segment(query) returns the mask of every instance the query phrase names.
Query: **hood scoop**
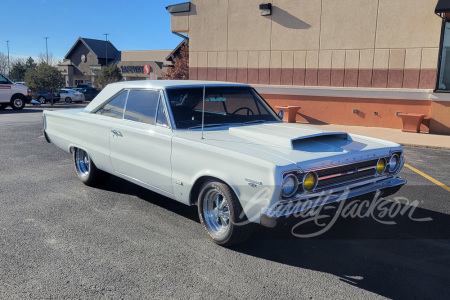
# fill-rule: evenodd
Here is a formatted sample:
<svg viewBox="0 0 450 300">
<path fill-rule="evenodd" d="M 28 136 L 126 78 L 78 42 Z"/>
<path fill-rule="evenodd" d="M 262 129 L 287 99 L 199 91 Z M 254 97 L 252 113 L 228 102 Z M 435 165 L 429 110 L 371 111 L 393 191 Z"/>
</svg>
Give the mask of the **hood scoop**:
<svg viewBox="0 0 450 300">
<path fill-rule="evenodd" d="M 254 126 L 232 127 L 229 129 L 229 133 L 252 142 L 257 143 L 269 144 L 280 147 L 295 150 L 301 150 L 303 146 L 307 147 L 312 144 L 321 143 L 335 143 L 340 141 L 343 142 L 350 140 L 350 138 L 347 133 L 341 132 L 323 132 L 315 129 L 303 128 L 284 127 L 283 125 L 252 125 Z"/>
</svg>

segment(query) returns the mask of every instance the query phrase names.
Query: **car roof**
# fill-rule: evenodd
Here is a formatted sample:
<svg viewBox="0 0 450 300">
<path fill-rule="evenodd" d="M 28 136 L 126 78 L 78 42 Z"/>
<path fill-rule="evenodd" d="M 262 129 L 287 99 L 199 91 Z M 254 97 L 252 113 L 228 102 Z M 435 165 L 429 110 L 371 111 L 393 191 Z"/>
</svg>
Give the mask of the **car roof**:
<svg viewBox="0 0 450 300">
<path fill-rule="evenodd" d="M 124 81 L 110 84 L 105 87 L 96 98 L 87 105 L 84 110 L 86 112 L 90 112 L 94 111 L 99 107 L 107 100 L 119 92 L 124 89 L 159 89 L 174 88 L 201 87 L 205 86 L 222 87 L 250 87 L 249 85 L 236 83 L 213 81 L 185 80 L 144 80 L 140 81 Z"/>
<path fill-rule="evenodd" d="M 122 88 L 161 88 L 180 87 L 209 86 L 240 86 L 244 87 L 244 86 L 248 87 L 249 85 L 237 83 L 224 82 L 218 81 L 212 81 L 190 80 L 143 80 L 139 81 L 124 81 L 111 84 L 110 85 L 118 86 L 122 86 Z"/>
</svg>

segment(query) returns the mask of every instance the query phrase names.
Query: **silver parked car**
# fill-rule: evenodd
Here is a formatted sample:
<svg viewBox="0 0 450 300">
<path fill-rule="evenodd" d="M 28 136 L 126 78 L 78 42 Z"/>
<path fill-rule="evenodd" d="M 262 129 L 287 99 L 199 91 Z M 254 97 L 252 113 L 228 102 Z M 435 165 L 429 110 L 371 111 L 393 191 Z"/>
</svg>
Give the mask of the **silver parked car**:
<svg viewBox="0 0 450 300">
<path fill-rule="evenodd" d="M 76 102 L 77 103 L 83 102 L 85 99 L 84 94 L 78 91 L 71 89 L 64 89 L 66 88 L 59 90 L 60 98 L 60 99 L 64 99 L 65 102 L 68 103 Z"/>
</svg>

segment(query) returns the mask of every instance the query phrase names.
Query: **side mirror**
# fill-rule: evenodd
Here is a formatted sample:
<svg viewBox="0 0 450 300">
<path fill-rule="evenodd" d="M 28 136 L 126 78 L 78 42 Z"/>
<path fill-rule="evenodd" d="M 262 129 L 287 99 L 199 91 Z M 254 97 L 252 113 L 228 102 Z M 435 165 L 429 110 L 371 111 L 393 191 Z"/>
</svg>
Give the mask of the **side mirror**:
<svg viewBox="0 0 450 300">
<path fill-rule="evenodd" d="M 279 115 L 280 119 L 283 119 L 284 115 L 284 111 L 283 110 L 279 110 L 278 113 L 278 117 Z"/>
</svg>

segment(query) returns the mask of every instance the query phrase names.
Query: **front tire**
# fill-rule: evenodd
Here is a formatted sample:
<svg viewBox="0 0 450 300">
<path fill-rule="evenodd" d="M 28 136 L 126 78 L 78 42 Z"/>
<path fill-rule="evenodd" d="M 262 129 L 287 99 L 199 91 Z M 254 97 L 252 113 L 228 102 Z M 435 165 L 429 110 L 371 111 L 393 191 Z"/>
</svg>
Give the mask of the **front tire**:
<svg viewBox="0 0 450 300">
<path fill-rule="evenodd" d="M 204 183 L 199 194 L 198 201 L 198 212 L 201 222 L 209 236 L 215 243 L 224 246 L 230 246 L 244 241 L 250 237 L 257 225 L 248 221 L 244 213 L 241 205 L 233 190 L 223 182 L 211 180 Z"/>
<path fill-rule="evenodd" d="M 11 100 L 10 105 L 13 110 L 22 110 L 25 106 L 25 102 L 23 98 L 21 97 L 15 97 Z"/>
<path fill-rule="evenodd" d="M 98 186 L 104 184 L 109 178 L 109 174 L 97 168 L 86 151 L 82 150 L 83 149 L 76 148 L 73 153 L 74 162 L 75 168 L 77 175 L 81 182 L 89 186 Z"/>
<path fill-rule="evenodd" d="M 46 102 L 46 101 L 45 97 L 42 96 L 38 98 L 38 100 L 41 104 L 45 104 Z"/>
<path fill-rule="evenodd" d="M 65 100 L 66 103 L 71 103 L 72 101 L 73 100 L 69 97 L 66 97 Z"/>
</svg>

